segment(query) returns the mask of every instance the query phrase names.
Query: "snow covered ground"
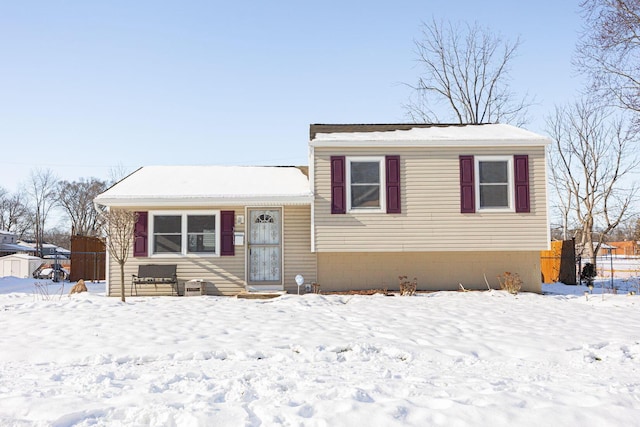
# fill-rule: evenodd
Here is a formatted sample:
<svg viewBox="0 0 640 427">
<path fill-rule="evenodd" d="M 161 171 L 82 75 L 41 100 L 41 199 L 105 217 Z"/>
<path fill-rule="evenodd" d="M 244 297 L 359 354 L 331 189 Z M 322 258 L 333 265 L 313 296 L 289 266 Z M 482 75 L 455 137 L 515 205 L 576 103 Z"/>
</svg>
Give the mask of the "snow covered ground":
<svg viewBox="0 0 640 427">
<path fill-rule="evenodd" d="M 101 295 L 105 284 L 88 284 L 90 292 L 68 297 L 69 283 L 60 294 L 59 285 L 30 279 L 0 278 L 0 426 L 214 426 L 300 425 L 305 426 L 485 426 L 638 426 L 640 409 L 640 295 L 612 294 L 597 285 L 593 295 L 584 296 L 585 288 L 558 284 L 544 286 L 545 295 L 525 294 L 513 296 L 503 292 L 440 292 L 407 297 L 324 295 L 288 295 L 272 300 L 246 300 L 224 297 L 178 297 L 128 298 L 126 303 Z M 634 291 L 637 281 L 629 280 L 618 284 Z"/>
</svg>

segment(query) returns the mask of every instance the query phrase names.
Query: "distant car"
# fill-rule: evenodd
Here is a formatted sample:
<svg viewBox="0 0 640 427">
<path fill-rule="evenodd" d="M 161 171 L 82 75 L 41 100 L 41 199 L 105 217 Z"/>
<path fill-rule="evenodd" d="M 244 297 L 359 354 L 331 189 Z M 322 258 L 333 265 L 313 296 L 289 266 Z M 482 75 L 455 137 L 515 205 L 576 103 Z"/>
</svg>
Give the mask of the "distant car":
<svg viewBox="0 0 640 427">
<path fill-rule="evenodd" d="M 36 278 L 41 279 L 51 279 L 55 281 L 66 280 L 69 278 L 69 272 L 67 269 L 63 268 L 61 264 L 51 264 L 50 266 L 42 269 L 38 273 Z"/>
</svg>

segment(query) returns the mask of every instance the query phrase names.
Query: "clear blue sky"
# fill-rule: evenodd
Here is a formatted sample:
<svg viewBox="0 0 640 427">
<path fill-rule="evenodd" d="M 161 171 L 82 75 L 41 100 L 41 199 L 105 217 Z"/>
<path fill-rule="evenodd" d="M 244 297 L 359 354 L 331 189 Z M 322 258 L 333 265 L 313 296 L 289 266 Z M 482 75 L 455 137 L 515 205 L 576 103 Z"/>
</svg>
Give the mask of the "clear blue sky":
<svg viewBox="0 0 640 427">
<path fill-rule="evenodd" d="M 202 1 L 0 1 L 0 186 L 15 192 L 34 168 L 51 169 L 62 179 L 74 180 L 94 176 L 105 180 L 113 168 L 161 164 L 306 164 L 309 123 L 383 123 L 407 121 L 402 106 L 411 92 L 403 83 L 413 83 L 419 75 L 412 41 L 420 35 L 422 22 L 435 18 L 479 23 L 511 40 L 519 36 L 523 42 L 512 68 L 512 87 L 517 93 L 535 96 L 539 104 L 530 110 L 529 130 L 544 133 L 544 118 L 555 105 L 573 100 L 581 86 L 570 65 L 581 24 L 577 0 L 540 0 L 536 2 L 444 0 L 420 1 Z"/>
</svg>

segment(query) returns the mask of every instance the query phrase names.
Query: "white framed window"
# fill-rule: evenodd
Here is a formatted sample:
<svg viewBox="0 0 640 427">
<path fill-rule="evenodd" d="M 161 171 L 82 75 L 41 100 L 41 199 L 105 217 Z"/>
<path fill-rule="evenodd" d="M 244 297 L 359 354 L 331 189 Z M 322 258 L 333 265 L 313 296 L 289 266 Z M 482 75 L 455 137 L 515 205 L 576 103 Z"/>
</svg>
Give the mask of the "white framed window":
<svg viewBox="0 0 640 427">
<path fill-rule="evenodd" d="M 201 256 L 220 256 L 220 216 L 219 211 L 153 211 L 149 212 L 150 256 L 164 255 Z"/>
<path fill-rule="evenodd" d="M 385 165 L 383 156 L 378 156 L 374 157 L 346 157 L 346 168 L 347 184 L 346 188 L 347 210 L 361 212 L 385 212 Z"/>
<path fill-rule="evenodd" d="M 480 211 L 514 211 L 514 196 L 513 185 L 514 180 L 513 171 L 513 156 L 475 156 L 475 165 L 476 209 Z"/>
</svg>

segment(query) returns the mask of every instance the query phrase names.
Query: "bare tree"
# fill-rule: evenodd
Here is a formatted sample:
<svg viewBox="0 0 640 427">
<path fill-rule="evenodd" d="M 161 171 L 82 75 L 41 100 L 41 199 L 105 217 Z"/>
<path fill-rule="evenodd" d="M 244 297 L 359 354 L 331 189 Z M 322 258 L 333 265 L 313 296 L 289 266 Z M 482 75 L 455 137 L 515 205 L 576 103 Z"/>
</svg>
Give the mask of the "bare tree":
<svg viewBox="0 0 640 427">
<path fill-rule="evenodd" d="M 581 5 L 585 22 L 585 28 L 583 36 L 577 47 L 576 65 L 591 78 L 592 87 L 601 97 L 605 97 L 622 107 L 640 113 L 640 0 L 582 0 Z"/>
<path fill-rule="evenodd" d="M 14 233 L 21 238 L 29 227 L 28 216 L 28 210 L 24 203 L 21 193 L 17 193 L 11 194 L 5 190 L 0 191 L 0 229 L 13 232 Z"/>
<path fill-rule="evenodd" d="M 82 179 L 76 182 L 60 181 L 58 185 L 59 203 L 71 220 L 72 234 L 84 236 L 97 236 L 101 230 L 100 217 L 94 207 L 93 200 L 96 196 L 106 190 L 106 183 L 95 178 L 91 178 L 87 180 Z"/>
<path fill-rule="evenodd" d="M 625 220 L 620 222 L 619 226 L 609 234 L 609 241 L 613 241 L 616 242 L 634 240 L 634 235 L 637 222 L 637 217 L 630 216 Z"/>
<path fill-rule="evenodd" d="M 562 223 L 560 228 L 561 232 L 560 236 L 551 236 L 554 238 L 560 238 L 563 240 L 569 240 L 569 235 L 570 219 L 572 210 L 572 206 L 574 199 L 571 193 L 571 188 L 565 177 L 561 156 L 548 156 L 547 159 L 550 183 L 558 198 L 554 199 L 555 205 L 552 206 L 559 212 Z M 558 135 L 563 133 L 563 122 L 557 120 L 547 122 L 549 125 L 555 127 L 549 131 L 554 135 Z"/>
<path fill-rule="evenodd" d="M 109 178 L 110 186 L 118 182 L 132 173 L 131 167 L 125 167 L 122 163 L 118 163 L 118 165 L 111 167 L 109 171 Z"/>
<path fill-rule="evenodd" d="M 44 239 L 47 243 L 55 245 L 67 249 L 71 247 L 71 237 L 67 231 L 62 230 L 59 228 L 48 228 L 44 233 Z"/>
<path fill-rule="evenodd" d="M 137 212 L 121 209 L 117 209 L 111 208 L 108 210 L 102 211 L 101 215 L 103 219 L 104 229 L 104 233 L 106 237 L 106 243 L 107 249 L 110 255 L 120 265 L 120 282 L 121 300 L 125 303 L 124 268 L 133 244 L 135 226 L 137 219 Z"/>
<path fill-rule="evenodd" d="M 564 108 L 556 108 L 555 114 L 547 119 L 548 131 L 554 142 L 551 146 L 552 165 L 551 170 L 559 198 L 569 198 L 563 203 L 571 219 L 579 230 L 577 238 L 585 256 L 595 264 L 595 255 L 609 233 L 630 215 L 630 207 L 637 193 L 637 186 L 630 181 L 630 175 L 640 163 L 634 144 L 636 135 L 627 121 L 594 102 L 585 100 Z"/>
<path fill-rule="evenodd" d="M 410 85 L 415 91 L 405 108 L 410 119 L 416 122 L 436 123 L 442 121 L 451 121 L 471 124 L 504 122 L 519 125 L 524 123 L 527 110 L 531 103 L 525 97 L 517 100 L 509 85 L 509 67 L 520 44 L 519 39 L 512 43 L 504 40 L 498 35 L 478 25 L 455 25 L 450 22 L 439 22 L 434 19 L 429 24 L 423 23 L 422 38 L 414 41 L 419 64 L 422 69 L 422 74 L 416 85 Z M 442 117 L 436 112 L 434 107 L 443 104 L 450 114 L 446 117 Z"/>
<path fill-rule="evenodd" d="M 51 170 L 45 170 L 37 169 L 30 172 L 30 179 L 26 191 L 29 197 L 33 214 L 33 230 L 36 243 L 36 250 L 37 255 L 42 256 L 42 246 L 44 242 L 44 232 L 47 218 L 51 209 L 55 206 L 57 199 L 55 192 L 57 179 Z"/>
<path fill-rule="evenodd" d="M 634 228 L 632 240 L 635 240 L 636 242 L 640 242 L 640 219 L 637 219 L 635 222 L 635 226 Z"/>
</svg>

